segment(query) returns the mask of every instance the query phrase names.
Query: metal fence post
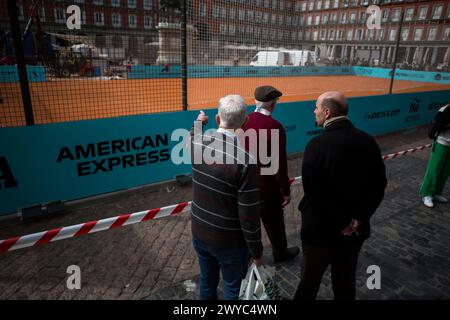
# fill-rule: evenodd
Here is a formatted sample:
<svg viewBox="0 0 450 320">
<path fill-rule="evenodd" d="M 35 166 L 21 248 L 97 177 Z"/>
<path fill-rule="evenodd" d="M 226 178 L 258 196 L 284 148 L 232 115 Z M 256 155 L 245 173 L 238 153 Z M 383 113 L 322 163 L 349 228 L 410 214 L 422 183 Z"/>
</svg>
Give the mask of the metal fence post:
<svg viewBox="0 0 450 320">
<path fill-rule="evenodd" d="M 396 49 L 395 49 L 393 65 L 391 79 L 390 83 L 389 94 L 392 94 L 393 85 L 394 81 L 395 74 L 397 61 L 398 55 L 399 47 L 401 36 L 402 26 L 404 18 L 404 15 L 406 11 L 404 11 L 401 9 L 400 8 L 401 12 L 400 19 L 397 37 L 396 44 Z"/>
<path fill-rule="evenodd" d="M 182 105 L 183 111 L 187 110 L 188 103 L 187 98 L 187 29 L 186 31 L 187 25 L 187 11 L 186 0 L 182 0 L 181 3 L 181 61 L 181 66 L 182 88 Z"/>
<path fill-rule="evenodd" d="M 24 56 L 23 46 L 17 7 L 16 0 L 7 0 L 11 31 L 13 38 L 17 66 L 20 84 L 22 98 L 26 121 L 26 125 L 35 125 L 32 106 L 26 67 Z"/>
</svg>

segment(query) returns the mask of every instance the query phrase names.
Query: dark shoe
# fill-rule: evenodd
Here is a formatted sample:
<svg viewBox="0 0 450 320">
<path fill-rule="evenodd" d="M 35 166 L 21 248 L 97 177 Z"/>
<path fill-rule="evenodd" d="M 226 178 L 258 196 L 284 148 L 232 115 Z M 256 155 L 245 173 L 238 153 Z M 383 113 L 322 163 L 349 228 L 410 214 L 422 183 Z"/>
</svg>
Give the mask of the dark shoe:
<svg viewBox="0 0 450 320">
<path fill-rule="evenodd" d="M 287 248 L 285 253 L 283 256 L 279 257 L 274 255 L 274 261 L 275 263 L 279 263 L 290 260 L 297 256 L 298 255 L 300 251 L 298 247 L 291 247 Z"/>
</svg>

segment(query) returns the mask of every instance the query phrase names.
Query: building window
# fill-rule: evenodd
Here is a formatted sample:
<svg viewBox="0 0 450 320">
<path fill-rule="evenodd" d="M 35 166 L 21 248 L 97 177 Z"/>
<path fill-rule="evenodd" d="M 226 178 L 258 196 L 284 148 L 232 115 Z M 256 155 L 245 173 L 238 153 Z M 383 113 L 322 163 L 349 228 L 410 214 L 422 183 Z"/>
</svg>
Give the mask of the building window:
<svg viewBox="0 0 450 320">
<path fill-rule="evenodd" d="M 115 7 L 119 7 L 120 5 L 120 0 L 111 0 L 111 6 Z"/>
<path fill-rule="evenodd" d="M 366 23 L 366 12 L 362 11 L 363 12 L 360 12 L 359 22 L 362 23 Z"/>
<path fill-rule="evenodd" d="M 330 0 L 325 0 L 324 3 L 324 9 L 329 9 L 330 7 Z"/>
<path fill-rule="evenodd" d="M 221 10 L 221 17 L 222 19 L 226 19 L 227 14 L 227 10 L 226 7 L 222 7 Z"/>
<path fill-rule="evenodd" d="M 272 3 L 272 10 L 276 10 L 277 8 L 277 1 L 279 0 L 273 0 Z"/>
<path fill-rule="evenodd" d="M 144 16 L 144 27 L 145 29 L 149 29 L 152 28 L 152 17 L 150 16 Z"/>
<path fill-rule="evenodd" d="M 407 8 L 406 11 L 405 17 L 405 21 L 412 21 L 414 13 L 414 8 Z"/>
<path fill-rule="evenodd" d="M 310 26 L 312 22 L 312 17 L 310 14 L 307 18 L 306 23 L 307 26 Z"/>
<path fill-rule="evenodd" d="M 389 41 L 395 41 L 396 39 L 397 29 L 391 29 L 390 32 L 389 37 Z"/>
<path fill-rule="evenodd" d="M 307 10 L 307 2 L 305 1 L 304 0 L 301 4 L 301 11 L 304 12 Z"/>
<path fill-rule="evenodd" d="M 315 23 L 314 23 L 316 26 L 320 24 L 320 18 L 322 18 L 318 15 L 316 16 L 315 17 Z"/>
<path fill-rule="evenodd" d="M 323 24 L 327 24 L 328 20 L 328 14 L 324 14 L 322 17 L 322 22 Z"/>
<path fill-rule="evenodd" d="M 421 7 L 419 11 L 419 15 L 418 19 L 421 20 L 425 20 L 427 15 L 428 10 L 428 6 L 424 6 L 426 7 Z"/>
<path fill-rule="evenodd" d="M 247 13 L 247 18 L 251 23 L 254 19 L 254 12 L 252 10 L 248 10 Z"/>
<path fill-rule="evenodd" d="M 437 29 L 436 27 L 432 27 L 428 29 L 428 40 L 431 41 L 435 40 L 436 38 L 437 33 Z"/>
<path fill-rule="evenodd" d="M 229 34 L 231 35 L 235 35 L 235 33 L 236 29 L 234 25 L 229 25 Z"/>
<path fill-rule="evenodd" d="M 263 21 L 264 23 L 268 23 L 269 21 L 269 14 L 268 13 L 264 13 L 263 17 Z"/>
<path fill-rule="evenodd" d="M 219 17 L 219 13 L 220 9 L 219 6 L 215 5 L 212 8 L 212 17 L 217 18 Z"/>
<path fill-rule="evenodd" d="M 280 10 L 284 10 L 284 1 L 280 1 L 280 6 L 279 4 Z"/>
<path fill-rule="evenodd" d="M 364 34 L 362 29 L 358 29 L 357 32 L 356 36 L 356 40 L 363 40 Z"/>
<path fill-rule="evenodd" d="M 144 0 L 143 5 L 143 9 L 146 10 L 151 10 L 152 8 L 152 0 Z"/>
<path fill-rule="evenodd" d="M 245 11 L 243 9 L 239 9 L 239 20 L 241 20 L 241 21 L 245 19 Z"/>
<path fill-rule="evenodd" d="M 132 28 L 136 28 L 137 24 L 136 17 L 136 15 L 129 15 L 128 17 L 129 27 Z"/>
<path fill-rule="evenodd" d="M 23 5 L 19 5 L 18 7 L 19 15 L 19 20 L 24 20 L 24 16 Z M 55 13 L 55 21 L 57 22 L 59 21 L 56 21 L 56 10 Z"/>
<path fill-rule="evenodd" d="M 95 12 L 94 15 L 94 24 L 98 26 L 103 26 L 104 24 L 104 14 L 100 12 Z"/>
<path fill-rule="evenodd" d="M 64 9 L 62 8 L 56 8 L 54 9 L 55 21 L 57 23 L 64 23 L 66 20 L 66 13 Z M 22 15 L 23 17 L 23 12 Z"/>
<path fill-rule="evenodd" d="M 326 30 L 320 30 L 320 40 L 326 40 L 327 35 L 326 34 Z"/>
<path fill-rule="evenodd" d="M 235 20 L 234 19 L 236 16 L 236 9 L 234 8 L 230 8 L 229 13 L 228 11 L 228 16 L 229 16 L 231 20 Z"/>
<path fill-rule="evenodd" d="M 98 5 L 103 5 L 103 0 L 93 0 L 93 4 Z"/>
<path fill-rule="evenodd" d="M 356 21 L 356 13 L 352 12 L 351 14 L 350 12 L 350 23 L 355 23 Z"/>
<path fill-rule="evenodd" d="M 346 13 L 344 12 L 342 13 L 341 14 L 340 19 L 340 23 L 343 24 L 347 23 L 346 22 Z"/>
<path fill-rule="evenodd" d="M 423 28 L 416 28 L 414 34 L 414 41 L 420 41 L 422 40 Z"/>
<path fill-rule="evenodd" d="M 136 8 L 136 0 L 128 0 L 128 7 L 131 8 Z"/>
<path fill-rule="evenodd" d="M 402 41 L 408 41 L 409 31 L 409 29 L 402 29 L 402 32 L 401 37 Z"/>
<path fill-rule="evenodd" d="M 389 18 L 389 11 L 388 9 L 384 9 L 382 12 L 382 22 L 387 22 Z"/>
<path fill-rule="evenodd" d="M 112 23 L 113 27 L 120 27 L 121 25 L 121 15 L 117 13 L 113 13 L 112 16 Z"/>
<path fill-rule="evenodd" d="M 399 21 L 400 19 L 400 9 L 394 9 L 393 12 L 392 17 L 392 21 L 395 22 Z"/>
<path fill-rule="evenodd" d="M 339 6 L 339 0 L 334 0 L 333 4 L 333 8 L 338 8 Z"/>
<path fill-rule="evenodd" d="M 220 34 L 226 34 L 226 25 L 220 24 Z"/>
<path fill-rule="evenodd" d="M 270 0 L 264 0 L 264 8 L 269 8 L 270 4 Z"/>
<path fill-rule="evenodd" d="M 436 5 L 434 8 L 433 13 L 433 17 L 431 18 L 436 19 L 440 19 L 442 15 L 443 9 L 443 5 Z"/>
<path fill-rule="evenodd" d="M 45 22 L 45 9 L 42 5 L 39 9 L 39 18 L 41 22 Z"/>
<path fill-rule="evenodd" d="M 335 23 L 336 23 L 337 19 L 337 14 L 336 13 L 332 13 L 331 16 L 330 20 Z"/>
<path fill-rule="evenodd" d="M 378 39 L 380 40 L 384 40 L 384 29 L 380 29 L 378 32 Z"/>
<path fill-rule="evenodd" d="M 321 10 L 322 8 L 322 2 L 323 1 L 320 0 L 316 1 L 316 8 L 317 10 Z"/>
<path fill-rule="evenodd" d="M 199 16 L 204 17 L 206 16 L 207 7 L 205 3 L 199 3 Z"/>
<path fill-rule="evenodd" d="M 255 20 L 257 23 L 261 23 L 262 19 L 262 12 L 258 11 L 256 12 L 256 16 Z"/>
<path fill-rule="evenodd" d="M 332 28 L 329 32 L 328 38 L 330 39 L 328 40 L 334 40 L 334 31 Z"/>
<path fill-rule="evenodd" d="M 444 31 L 444 35 L 443 40 L 450 40 L 450 27 L 447 27 Z"/>
<path fill-rule="evenodd" d="M 351 41 L 353 37 L 353 30 L 351 29 L 347 31 L 347 40 Z"/>
</svg>

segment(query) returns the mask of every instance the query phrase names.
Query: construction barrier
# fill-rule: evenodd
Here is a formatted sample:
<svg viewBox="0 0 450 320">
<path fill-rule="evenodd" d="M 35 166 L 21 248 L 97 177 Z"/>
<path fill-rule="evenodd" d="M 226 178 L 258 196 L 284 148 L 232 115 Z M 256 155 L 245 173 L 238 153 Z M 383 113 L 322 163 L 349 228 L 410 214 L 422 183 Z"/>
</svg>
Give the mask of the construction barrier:
<svg viewBox="0 0 450 320">
<path fill-rule="evenodd" d="M 69 201 L 149 184 L 172 180 L 178 175 L 191 173 L 190 161 L 174 164 L 172 154 L 180 153 L 183 142 L 199 111 L 194 111 L 152 114 L 102 119 L 11 128 L 0 128 L 0 216 L 16 212 L 22 208 L 57 201 Z M 350 109 L 349 116 L 356 127 L 374 136 L 394 132 L 429 123 L 439 108 L 447 103 L 450 91 L 429 92 L 349 98 Z M 287 154 L 302 152 L 309 140 L 321 133 L 323 129 L 315 125 L 314 113 L 315 101 L 280 103 L 274 113 L 274 117 L 285 125 L 287 140 Z M 217 109 L 209 109 L 204 112 L 213 120 L 215 116 Z M 205 129 L 214 129 L 215 123 L 211 120 Z"/>
<path fill-rule="evenodd" d="M 177 215 L 185 212 L 189 212 L 191 208 L 191 201 L 176 204 L 164 207 L 127 214 L 101 220 L 88 222 L 71 226 L 58 228 L 28 235 L 15 237 L 3 240 L 0 240 L 0 253 L 17 250 L 24 248 L 48 243 L 70 238 L 78 237 L 86 234 L 90 234 L 123 226 L 134 224 L 164 217 Z M 432 146 L 431 144 L 421 146 L 382 156 L 382 160 L 394 159 L 399 156 L 403 156 L 407 154 L 413 153 L 418 150 L 423 150 Z M 296 185 L 301 183 L 303 177 L 290 178 L 291 185 Z"/>
</svg>

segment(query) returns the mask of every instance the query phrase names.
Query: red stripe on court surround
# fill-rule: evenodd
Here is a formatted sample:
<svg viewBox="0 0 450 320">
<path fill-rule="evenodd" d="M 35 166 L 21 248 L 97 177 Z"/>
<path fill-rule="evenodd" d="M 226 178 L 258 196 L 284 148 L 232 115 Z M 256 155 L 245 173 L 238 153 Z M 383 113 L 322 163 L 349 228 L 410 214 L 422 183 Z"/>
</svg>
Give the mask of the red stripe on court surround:
<svg viewBox="0 0 450 320">
<path fill-rule="evenodd" d="M 85 223 L 82 227 L 74 236 L 75 237 L 80 237 L 78 236 L 84 235 L 90 232 L 92 229 L 97 223 L 97 221 L 92 221 Z"/>
<path fill-rule="evenodd" d="M 122 215 L 118 217 L 118 218 L 113 224 L 110 228 L 110 229 L 122 226 L 130 216 L 132 214 L 125 214 L 127 215 Z"/>
<path fill-rule="evenodd" d="M 37 241 L 35 245 L 38 245 L 47 243 L 51 241 L 59 232 L 62 228 L 61 226 L 60 228 L 54 229 L 46 232 L 42 238 L 38 241 Z"/>
<path fill-rule="evenodd" d="M 6 252 L 21 238 L 19 237 L 13 237 L 15 238 L 10 238 L 5 240 L 0 243 L 0 253 Z"/>
<path fill-rule="evenodd" d="M 171 215 L 175 215 L 181 212 L 188 204 L 187 202 L 182 202 L 184 203 L 179 203 L 176 208 L 175 208 L 171 214 Z"/>
<path fill-rule="evenodd" d="M 142 220 L 142 222 L 149 220 L 154 219 L 154 218 L 159 211 L 160 213 L 160 208 L 158 208 L 150 210 L 147 214 Z"/>
<path fill-rule="evenodd" d="M 289 184 L 293 184 L 295 180 L 295 178 L 290 178 L 289 180 Z"/>
</svg>

